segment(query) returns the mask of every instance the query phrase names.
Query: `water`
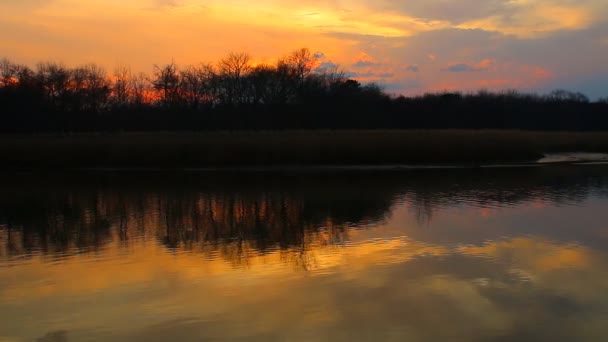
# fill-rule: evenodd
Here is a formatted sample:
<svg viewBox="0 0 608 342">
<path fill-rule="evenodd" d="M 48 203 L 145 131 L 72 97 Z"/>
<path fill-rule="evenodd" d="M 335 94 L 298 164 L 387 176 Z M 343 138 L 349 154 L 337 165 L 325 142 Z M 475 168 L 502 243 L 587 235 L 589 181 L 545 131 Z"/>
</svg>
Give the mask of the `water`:
<svg viewBox="0 0 608 342">
<path fill-rule="evenodd" d="M 608 330 L 608 165 L 581 165 L 520 168 L 284 173 L 210 173 L 98 172 L 62 174 L 25 173 L 0 175 L 0 341 L 83 341 L 318 340 L 473 341 L 604 340 Z"/>
</svg>

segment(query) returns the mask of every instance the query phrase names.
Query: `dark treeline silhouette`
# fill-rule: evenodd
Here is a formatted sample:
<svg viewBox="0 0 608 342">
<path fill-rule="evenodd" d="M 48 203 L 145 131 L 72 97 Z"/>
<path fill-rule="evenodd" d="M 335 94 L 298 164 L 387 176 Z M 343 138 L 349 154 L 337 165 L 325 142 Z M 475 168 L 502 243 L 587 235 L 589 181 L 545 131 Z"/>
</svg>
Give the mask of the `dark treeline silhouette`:
<svg viewBox="0 0 608 342">
<path fill-rule="evenodd" d="M 524 94 L 513 91 L 494 93 L 483 91 L 474 94 L 450 93 L 446 92 L 413 97 L 391 97 L 375 84 L 363 85 L 335 68 L 330 70 L 319 65 L 316 55 L 304 48 L 295 51 L 272 64 L 254 64 L 247 53 L 232 53 L 215 64 L 204 64 L 180 68 L 174 63 L 154 66 L 153 75 L 132 73 L 128 67 L 118 67 L 110 74 L 99 66 L 91 64 L 70 68 L 58 63 L 48 62 L 38 64 L 35 69 L 4 59 L 0 61 L 0 131 L 5 132 L 58 132 L 188 130 L 295 129 L 470 128 L 556 130 L 608 130 L 608 99 L 592 102 L 583 94 L 557 90 L 545 95 Z"/>
<path fill-rule="evenodd" d="M 0 258 L 24 257 L 40 253 L 51 256 L 59 256 L 98 251 L 114 241 L 125 247 L 136 243 L 141 236 L 151 236 L 170 251 L 188 251 L 219 255 L 236 264 L 243 263 L 247 249 L 258 255 L 278 250 L 306 252 L 313 246 L 342 244 L 349 239 L 349 232 L 384 221 L 396 203 L 409 203 L 413 215 L 424 228 L 437 210 L 464 205 L 487 208 L 542 202 L 563 205 L 580 203 L 591 195 L 608 198 L 608 180 L 605 166 L 587 167 L 564 166 L 547 168 L 456 170 L 428 170 L 399 172 L 304 173 L 300 174 L 158 173 L 99 173 L 66 175 L 41 173 L 14 175 L 0 177 L 4 195 L 0 200 Z M 408 235 L 424 238 L 426 229 L 408 230 Z M 475 230 L 476 235 L 483 241 L 483 234 Z M 577 230 L 579 238 L 585 233 Z"/>
</svg>

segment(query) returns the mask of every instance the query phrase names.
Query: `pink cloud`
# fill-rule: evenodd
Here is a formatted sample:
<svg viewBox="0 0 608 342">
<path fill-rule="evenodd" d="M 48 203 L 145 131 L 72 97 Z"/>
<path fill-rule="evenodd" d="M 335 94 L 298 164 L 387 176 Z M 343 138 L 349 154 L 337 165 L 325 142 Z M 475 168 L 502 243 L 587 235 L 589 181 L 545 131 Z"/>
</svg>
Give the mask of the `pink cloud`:
<svg viewBox="0 0 608 342">
<path fill-rule="evenodd" d="M 356 56 L 352 65 L 353 67 L 358 68 L 368 67 L 373 66 L 378 64 L 378 62 L 372 57 L 368 54 L 364 52 L 361 52 L 360 54 Z"/>
<path fill-rule="evenodd" d="M 522 70 L 532 77 L 540 80 L 553 78 L 554 77 L 554 73 L 550 70 L 537 66 L 524 66 L 523 65 Z"/>
</svg>

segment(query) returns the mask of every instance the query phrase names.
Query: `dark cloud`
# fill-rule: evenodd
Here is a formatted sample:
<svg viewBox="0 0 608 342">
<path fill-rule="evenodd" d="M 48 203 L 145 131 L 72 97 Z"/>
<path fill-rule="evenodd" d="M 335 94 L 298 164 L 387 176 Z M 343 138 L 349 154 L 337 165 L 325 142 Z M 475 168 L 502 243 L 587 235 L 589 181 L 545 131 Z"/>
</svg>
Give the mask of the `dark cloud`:
<svg viewBox="0 0 608 342">
<path fill-rule="evenodd" d="M 429 53 L 433 53 L 439 59 L 445 58 L 449 60 L 458 55 L 466 55 L 469 60 L 481 60 L 492 55 L 492 51 L 498 48 L 506 41 L 514 39 L 496 32 L 490 32 L 479 29 L 443 29 L 431 31 L 422 32 L 410 37 L 384 37 L 362 34 L 351 34 L 331 33 L 330 36 L 340 39 L 345 39 L 357 42 L 357 48 L 364 51 L 374 51 L 379 49 L 383 51 L 382 57 L 387 60 L 400 61 L 407 60 L 410 64 L 424 68 L 429 59 Z"/>
<path fill-rule="evenodd" d="M 386 72 L 382 72 L 378 73 L 371 71 L 361 73 L 357 72 L 348 72 L 347 71 L 346 76 L 352 78 L 381 78 L 379 79 L 387 78 L 391 78 L 395 76 L 395 74 L 394 73 Z"/>
<path fill-rule="evenodd" d="M 360 73 L 358 72 L 346 72 L 346 77 L 351 78 L 368 78 L 374 76 L 375 74 L 371 72 Z"/>
<path fill-rule="evenodd" d="M 489 54 L 489 52 L 500 46 L 501 43 L 510 38 L 498 33 L 485 31 L 480 29 L 444 29 L 424 32 L 404 40 L 410 48 L 408 50 L 418 51 L 425 61 L 428 59 L 428 53 L 431 52 L 438 57 L 461 55 L 466 53 L 467 58 L 475 60 L 482 59 Z"/>
<path fill-rule="evenodd" d="M 374 62 L 369 60 L 360 60 L 353 64 L 352 63 L 352 67 L 356 68 L 360 68 L 369 67 L 377 65 L 378 64 Z"/>
<path fill-rule="evenodd" d="M 471 72 L 483 70 L 481 69 L 471 65 L 463 63 L 458 63 L 460 64 L 455 64 L 451 65 L 444 69 L 443 68 L 444 71 L 455 72 Z"/>
<path fill-rule="evenodd" d="M 332 72 L 338 68 L 338 65 L 330 61 L 328 61 L 320 64 L 314 71 L 318 73 Z"/>
<path fill-rule="evenodd" d="M 480 87 L 483 80 L 502 81 L 496 88 L 515 88 L 525 91 L 541 91 L 559 88 L 582 92 L 593 99 L 608 96 L 608 65 L 603 60 L 608 54 L 608 43 L 603 43 L 608 37 L 608 20 L 596 23 L 587 29 L 557 31 L 534 38 L 521 39 L 516 36 L 478 29 L 462 29 L 452 28 L 421 32 L 409 37 L 393 38 L 365 35 L 331 33 L 332 36 L 357 42 L 354 47 L 359 50 L 372 52 L 381 51 L 383 60 L 394 61 L 408 61 L 400 69 L 413 76 L 414 71 L 407 66 L 416 66 L 425 73 L 416 76 L 418 83 L 410 85 L 408 76 L 394 81 L 404 92 L 413 90 L 422 92 L 429 88 L 434 89 L 441 86 L 458 85 L 462 87 Z M 430 61 L 428 57 L 429 53 L 436 55 L 436 60 Z M 488 59 L 495 62 L 484 64 L 480 62 Z"/>
<path fill-rule="evenodd" d="M 326 33 L 326 34 L 332 37 L 340 39 L 358 41 L 356 42 L 376 43 L 393 41 L 394 42 L 402 41 L 405 38 L 401 37 L 389 37 L 378 35 L 374 35 L 362 33 L 351 33 L 336 31 L 330 31 Z"/>
<path fill-rule="evenodd" d="M 387 7 L 401 12 L 410 15 L 429 20 L 445 20 L 456 24 L 476 19 L 499 15 L 506 21 L 516 12 L 516 7 L 512 5 L 512 0 L 426 0 L 422 1 L 416 0 L 387 0 L 379 2 L 383 7 Z"/>
<path fill-rule="evenodd" d="M 420 72 L 420 67 L 416 65 L 408 65 L 406 69 L 407 71 L 416 73 Z"/>
<path fill-rule="evenodd" d="M 561 68 L 571 70 L 581 67 L 604 66 L 608 65 L 602 61 L 608 53 L 608 45 L 598 44 L 598 40 L 608 36 L 608 22 L 585 30 L 573 31 L 561 31 L 553 34 L 542 39 L 516 39 L 512 37 L 504 37 L 500 40 L 500 44 L 496 51 L 497 54 L 507 57 L 511 59 L 525 60 L 531 63 L 550 65 L 556 68 Z"/>
<path fill-rule="evenodd" d="M 316 52 L 315 51 L 314 56 L 317 59 L 321 59 L 325 58 L 325 54 L 322 52 Z"/>
</svg>

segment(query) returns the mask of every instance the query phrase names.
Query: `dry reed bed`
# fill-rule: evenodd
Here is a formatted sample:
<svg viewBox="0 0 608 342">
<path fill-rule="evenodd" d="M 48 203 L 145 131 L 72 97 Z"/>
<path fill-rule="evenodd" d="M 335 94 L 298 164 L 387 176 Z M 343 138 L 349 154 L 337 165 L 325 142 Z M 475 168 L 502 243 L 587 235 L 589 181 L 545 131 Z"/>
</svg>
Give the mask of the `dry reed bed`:
<svg viewBox="0 0 608 342">
<path fill-rule="evenodd" d="M 4 167 L 51 167 L 55 168 L 126 167 L 181 168 L 190 167 L 288 166 L 430 164 L 522 162 L 537 160 L 546 152 L 608 152 L 608 132 L 560 132 L 441 130 L 421 130 L 403 131 L 372 130 L 368 131 L 292 131 L 268 132 L 154 133 L 104 135 L 0 136 L 0 158 Z"/>
</svg>

